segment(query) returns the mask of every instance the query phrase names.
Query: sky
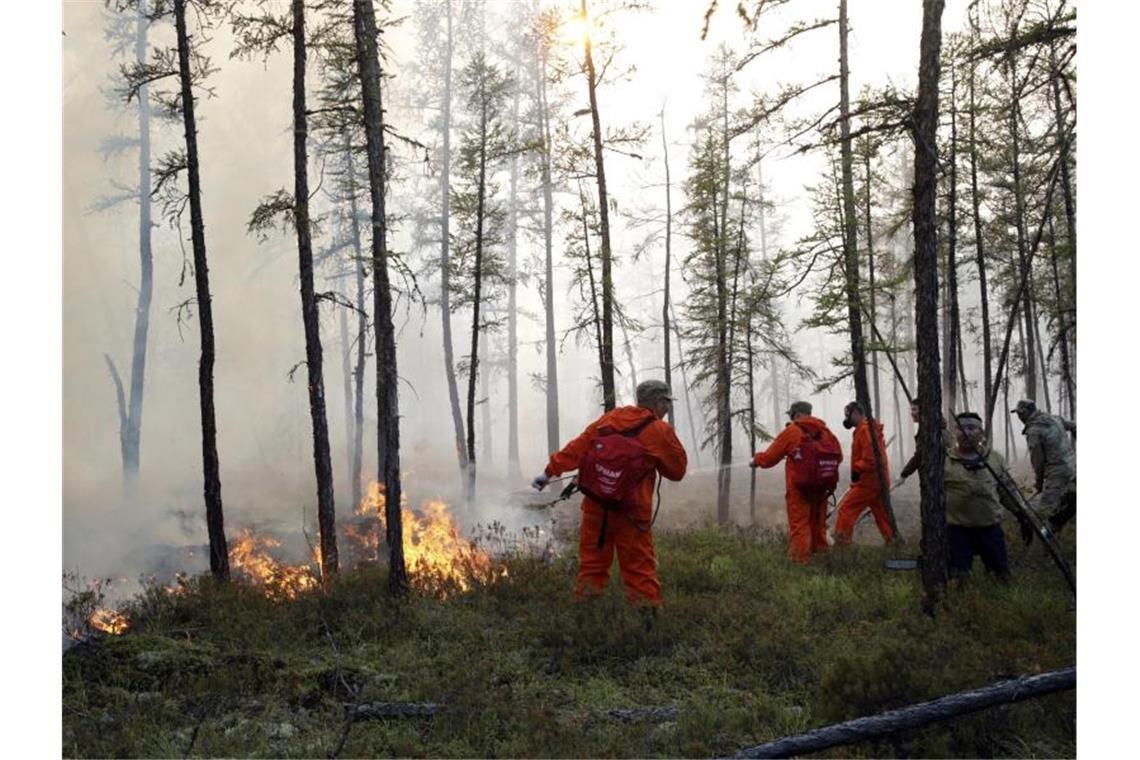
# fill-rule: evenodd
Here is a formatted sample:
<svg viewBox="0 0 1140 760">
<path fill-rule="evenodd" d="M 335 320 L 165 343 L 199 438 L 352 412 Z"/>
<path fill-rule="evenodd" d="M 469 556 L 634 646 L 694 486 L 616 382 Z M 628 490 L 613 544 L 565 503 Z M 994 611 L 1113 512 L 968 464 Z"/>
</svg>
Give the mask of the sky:
<svg viewBox="0 0 1140 760">
<path fill-rule="evenodd" d="M 98 143 L 117 123 L 98 91 L 109 69 L 100 34 L 99 2 L 36 3 L 35 35 L 15 35 L 3 69 L 9 97 L 44 118 L 4 119 L 6 145 L 30 146 L 14 151 L 3 204 L 16 235 L 9 246 L 16 269 L 3 304 L 9 362 L 4 395 L 13 401 L 8 449 L 15 454 L 13 506 L 20 516 L 16 543 L 26 543 L 31 528 L 62 537 L 50 552 L 17 553 L 17 565 L 44 566 L 45 581 L 20 598 L 45 622 L 44 657 L 55 657 L 53 575 L 77 556 L 97 565 L 107 531 L 130 537 L 115 510 L 119 458 L 113 397 L 101 354 L 112 351 L 123 362 L 129 335 L 134 234 L 128 214 L 118 217 L 86 213 L 112 176 L 128 177 L 96 155 Z M 270 64 L 231 62 L 219 53 L 218 98 L 202 104 L 203 179 L 219 342 L 218 410 L 226 512 L 284 501 L 311 503 L 311 461 L 301 446 L 306 416 L 302 383 L 288 383 L 284 376 L 303 352 L 296 310 L 295 267 L 287 238 L 262 246 L 244 234 L 244 222 L 257 197 L 289 182 L 288 74 L 280 57 Z M 1080 265 L 1082 410 L 1087 429 L 1082 493 L 1087 504 L 1082 591 L 1088 590 L 1080 620 L 1081 658 L 1098 707 L 1081 711 L 1081 752 L 1105 739 L 1110 721 L 1127 719 L 1109 684 L 1088 674 L 1123 667 L 1112 655 L 1114 631 L 1126 630 L 1114 597 L 1098 591 L 1135 576 L 1107 522 L 1120 511 L 1119 474 L 1105 464 L 1128 450 L 1114 400 L 1128 393 L 1115 381 L 1136 359 L 1120 348 L 1134 344 L 1116 307 L 1129 302 L 1137 264 L 1115 232 L 1132 213 L 1117 181 L 1134 175 L 1127 139 L 1116 136 L 1113 125 L 1131 122 L 1134 106 L 1113 84 L 1135 65 L 1113 58 L 1131 47 L 1124 18 L 1135 10 L 1078 2 L 1081 19 L 1080 237 L 1085 253 Z M 188 294 L 177 286 L 177 236 L 163 229 L 156 236 L 156 285 L 151 370 L 143 460 L 155 477 L 149 489 L 166 506 L 200 509 L 195 374 L 198 338 L 192 328 L 181 341 L 171 307 Z M 699 99 L 698 73 L 710 44 L 693 42 L 705 2 L 662 2 L 659 14 L 638 21 L 626 53 L 638 61 L 637 100 L 626 98 L 632 118 L 653 119 L 667 97 L 669 112 L 691 113 Z M 851 2 L 853 86 L 890 76 L 901 88 L 914 82 L 919 3 L 897 0 Z M 435 392 L 423 387 L 422 427 L 435 433 L 406 441 L 410 459 L 432 465 L 431 445 L 447 432 L 428 408 Z M 790 206 L 799 204 L 811 167 L 766 173 Z M 579 427 L 590 415 L 587 394 L 567 394 L 562 431 Z M 417 379 L 439 375 L 429 354 L 413 351 L 401 356 L 401 371 Z M 731 37 L 736 20 L 726 2 L 712 24 L 712 41 Z M 436 340 L 431 316 L 410 321 L 405 334 Z M 179 538 L 170 520 L 142 526 L 152 538 Z M 952 30 L 963 15 L 963 4 L 950 2 L 943 27 Z M 620 193 L 636 194 L 645 177 L 630 172 Z M 828 53 L 797 51 L 815 67 Z M 164 453 L 149 458 L 148 442 Z M 531 457 L 524 472 L 542 463 Z M 613 105 L 615 123 L 625 114 Z M 678 157 L 687 152 L 679 136 Z"/>
</svg>

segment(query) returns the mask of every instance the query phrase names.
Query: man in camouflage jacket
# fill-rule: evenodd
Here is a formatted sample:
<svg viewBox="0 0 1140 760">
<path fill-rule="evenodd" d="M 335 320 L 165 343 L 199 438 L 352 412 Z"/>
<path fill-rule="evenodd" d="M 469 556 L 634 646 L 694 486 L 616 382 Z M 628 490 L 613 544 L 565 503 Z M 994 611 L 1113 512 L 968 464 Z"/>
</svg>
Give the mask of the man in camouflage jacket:
<svg viewBox="0 0 1140 760">
<path fill-rule="evenodd" d="M 1041 494 L 1039 510 L 1049 521 L 1055 532 L 1076 515 L 1076 475 L 1075 454 L 1069 433 L 1075 433 L 1075 424 L 1056 415 L 1051 415 L 1037 409 L 1034 400 L 1020 400 L 1014 412 L 1025 426 L 1023 430 L 1035 476 L 1035 491 Z"/>
</svg>

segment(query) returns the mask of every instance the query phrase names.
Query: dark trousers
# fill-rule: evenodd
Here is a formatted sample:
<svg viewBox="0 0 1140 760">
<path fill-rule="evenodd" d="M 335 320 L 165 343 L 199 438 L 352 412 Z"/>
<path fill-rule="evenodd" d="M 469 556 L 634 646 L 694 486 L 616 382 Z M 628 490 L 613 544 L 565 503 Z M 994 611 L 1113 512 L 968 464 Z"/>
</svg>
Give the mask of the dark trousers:
<svg viewBox="0 0 1140 760">
<path fill-rule="evenodd" d="M 1003 579 L 1008 579 L 1009 573 L 1008 559 L 1004 535 L 999 525 L 980 527 L 970 527 L 954 525 L 947 525 L 949 565 L 951 575 L 958 576 L 968 573 L 972 566 L 974 556 L 979 554 L 987 571 L 993 573 Z"/>
<path fill-rule="evenodd" d="M 1065 524 L 1075 517 L 1076 511 L 1076 493 L 1071 491 L 1065 494 L 1062 498 L 1059 507 L 1056 512 L 1049 516 L 1048 520 L 1054 532 L 1059 532 Z"/>
</svg>

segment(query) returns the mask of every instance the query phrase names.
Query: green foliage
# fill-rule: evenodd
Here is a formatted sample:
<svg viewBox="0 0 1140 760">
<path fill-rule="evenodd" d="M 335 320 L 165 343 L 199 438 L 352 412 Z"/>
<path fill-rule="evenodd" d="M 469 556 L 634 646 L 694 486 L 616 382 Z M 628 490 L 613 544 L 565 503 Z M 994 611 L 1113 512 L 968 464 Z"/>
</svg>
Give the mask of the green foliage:
<svg viewBox="0 0 1140 760">
<path fill-rule="evenodd" d="M 368 565 L 336 577 L 325 591 L 305 594 L 294 602 L 273 602 L 253 588 L 202 578 L 184 581 L 175 593 L 152 586 L 129 604 L 130 633 L 79 643 L 63 655 L 64 755 L 69 756 L 327 756 L 339 743 L 347 707 L 357 702 L 436 702 L 446 706 L 436 717 L 355 722 L 349 733 L 342 756 L 718 756 L 787 734 L 1075 662 L 1075 622 L 1057 575 L 1036 551 L 1015 559 L 1014 582 L 1005 587 L 979 574 L 954 592 L 936 620 L 920 613 L 918 577 L 881 569 L 886 550 L 860 547 L 808 567 L 788 566 L 782 542 L 766 534 L 705 531 L 657 536 L 665 606 L 654 619 L 626 605 L 617 581 L 600 600 L 573 602 L 574 559 L 508 559 L 506 578 L 444 601 L 420 596 L 398 602 L 387 596 L 385 569 Z M 1075 753 L 1075 694 L 1064 693 L 834 750 L 833 756 L 1055 756 Z M 641 707 L 673 708 L 676 716 L 620 721 L 606 711 Z"/>
</svg>

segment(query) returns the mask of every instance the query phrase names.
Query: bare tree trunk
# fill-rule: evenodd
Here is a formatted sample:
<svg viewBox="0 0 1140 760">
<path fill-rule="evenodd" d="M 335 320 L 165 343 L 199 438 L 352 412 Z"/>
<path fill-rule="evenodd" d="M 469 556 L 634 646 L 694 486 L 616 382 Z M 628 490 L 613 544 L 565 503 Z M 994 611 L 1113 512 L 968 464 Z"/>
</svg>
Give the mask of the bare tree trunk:
<svg viewBox="0 0 1140 760">
<path fill-rule="evenodd" d="M 144 83 L 138 90 L 138 119 L 139 153 L 138 162 L 139 238 L 140 275 L 132 347 L 132 359 L 128 400 L 120 435 L 123 476 L 124 502 L 129 507 L 137 506 L 143 400 L 150 312 L 153 292 L 153 260 L 151 238 L 152 227 L 150 161 L 150 106 L 148 86 Z M 141 1 L 137 13 L 135 46 L 136 60 L 141 64 L 146 63 L 149 22 L 146 15 L 146 3 Z"/>
<path fill-rule="evenodd" d="M 551 144 L 550 116 L 546 90 L 546 74 L 547 50 L 543 47 L 537 79 L 539 115 L 543 137 L 541 157 L 542 164 L 543 216 L 545 280 L 544 290 L 546 357 L 546 413 L 548 453 L 553 453 L 559 450 L 562 444 L 559 429 L 559 402 L 556 336 L 554 315 L 553 224 L 553 186 L 551 174 Z"/>
<path fill-rule="evenodd" d="M 196 297 L 201 335 L 201 355 L 199 365 L 199 379 L 205 507 L 209 540 L 211 573 L 217 578 L 229 580 L 229 565 L 224 527 L 215 415 L 213 374 L 215 353 L 212 311 L 201 199 L 197 137 L 190 57 L 191 53 L 186 24 L 185 0 L 174 0 L 182 110 L 187 154 L 187 165 Z"/>
<path fill-rule="evenodd" d="M 336 535 L 334 491 L 323 377 L 323 353 L 320 337 L 319 309 L 315 292 L 308 202 L 309 192 L 307 177 L 307 125 L 305 87 L 306 52 L 304 6 L 303 0 L 292 0 L 293 66 L 294 198 L 295 225 L 298 243 L 301 302 L 305 337 L 309 403 L 312 423 L 313 452 L 317 489 L 321 572 L 324 579 L 338 572 L 339 566 Z"/>
<path fill-rule="evenodd" d="M 451 0 L 446 1 L 447 24 L 447 41 L 444 78 L 445 83 L 442 101 L 441 196 L 441 311 L 445 370 L 449 400 L 455 437 L 455 447 L 460 471 L 466 487 L 468 462 L 465 440 L 464 425 L 460 407 L 456 375 L 451 320 L 450 295 L 450 234 L 451 104 L 452 58 L 454 41 L 452 24 L 453 20 Z"/>
<path fill-rule="evenodd" d="M 386 187 L 384 128 L 380 67 L 377 46 L 377 31 L 372 0 L 353 0 L 354 33 L 357 62 L 360 72 L 367 148 L 373 232 L 372 239 L 374 325 L 376 333 L 378 425 L 378 466 L 385 490 L 386 537 L 389 548 L 389 590 L 402 595 L 409 590 L 403 548 L 399 444 L 398 371 L 387 258 L 385 197 Z"/>
<path fill-rule="evenodd" d="M 467 405 L 467 458 L 468 462 L 466 502 L 470 507 L 475 503 L 477 479 L 475 421 L 476 382 L 479 372 L 479 336 L 482 329 L 481 320 L 483 244 L 487 162 L 487 107 L 483 79 L 479 84 L 480 119 L 479 168 L 477 193 L 474 270 L 474 288 Z"/>
<path fill-rule="evenodd" d="M 515 481 L 522 479 L 519 457 L 518 362 L 517 292 L 518 223 L 518 153 L 511 156 L 510 167 L 508 233 L 509 280 L 508 285 L 508 359 L 507 364 L 508 384 L 508 477 Z M 518 125 L 520 92 L 516 86 L 513 93 L 512 112 L 512 124 Z"/>
<path fill-rule="evenodd" d="M 845 285 L 850 336 L 852 365 L 856 399 L 867 411 L 871 408 L 868 388 L 860 307 L 857 241 L 857 226 L 853 182 L 848 83 L 847 33 L 848 29 L 847 0 L 839 1 L 840 85 L 841 170 Z"/>
<path fill-rule="evenodd" d="M 352 157 L 353 147 L 347 131 L 344 138 L 347 161 L 347 169 L 350 179 L 350 207 L 353 249 L 355 258 L 355 272 L 357 325 L 356 344 L 356 361 L 353 372 L 354 382 L 353 416 L 352 466 L 351 475 L 353 506 L 359 506 L 362 500 L 363 444 L 363 411 L 364 379 L 366 359 L 367 321 L 365 301 L 364 255 L 361 242 L 360 221 L 355 185 L 355 171 Z"/>
<path fill-rule="evenodd" d="M 1069 269 L 1071 293 L 1071 312 L 1075 321 L 1076 309 L 1076 271 L 1077 231 L 1075 221 L 1075 208 L 1069 166 L 1069 130 L 1066 126 L 1061 104 L 1060 81 L 1062 74 L 1057 66 L 1055 51 L 1051 45 L 1050 50 L 1051 83 L 1056 124 L 1056 139 L 1060 164 L 1060 172 L 1065 213 L 1067 241 L 1069 245 Z M 1075 353 L 1076 331 L 1068 324 L 1062 346 L 1064 350 L 1062 356 L 1064 377 L 1070 406 L 1069 413 L 1072 418 L 1076 418 L 1075 373 L 1075 366 L 1065 358 L 1070 352 Z M 1058 311 L 1062 310 L 1062 301 L 1058 299 Z"/>
<path fill-rule="evenodd" d="M 671 182 L 668 152 L 668 144 L 665 131 L 664 106 L 660 115 L 665 174 L 665 192 L 666 208 L 665 231 L 665 258 L 664 289 L 662 311 L 662 337 L 664 356 L 664 378 L 667 385 L 672 389 L 671 342 L 672 338 L 670 329 L 671 241 Z M 667 416 L 668 421 L 671 426 L 675 426 L 673 406 L 670 406 Z"/>
<path fill-rule="evenodd" d="M 768 262 L 768 248 L 762 165 L 761 157 L 757 157 L 757 177 L 758 181 L 757 194 L 761 255 L 762 261 Z M 770 381 L 772 395 L 773 431 L 779 431 L 783 415 L 780 403 L 779 384 L 779 359 L 775 354 L 769 357 Z M 755 484 L 755 470 L 751 481 Z M 752 450 L 756 451 L 754 445 Z"/>
<path fill-rule="evenodd" d="M 864 155 L 864 165 L 866 181 L 864 202 L 865 218 L 865 233 L 868 257 L 868 277 L 870 308 L 870 322 L 875 323 L 878 318 L 875 264 L 875 255 L 873 241 L 871 189 L 872 185 L 872 176 L 870 160 L 871 148 L 869 137 L 867 140 L 867 149 Z M 881 417 L 880 376 L 878 351 L 871 351 L 872 366 L 873 406 L 868 409 L 868 414 L 874 418 Z"/>
<path fill-rule="evenodd" d="M 1025 228 L 1025 204 L 1021 170 L 1019 93 L 1015 91 L 1011 99 L 1009 111 L 1009 125 L 1011 140 L 1011 156 L 1015 210 L 1015 223 L 1017 234 L 1017 260 L 1022 279 L 1026 277 L 1030 265 L 1026 251 Z M 1037 374 L 1031 306 L 1031 293 L 1026 289 L 1023 294 L 1023 315 L 1025 335 L 1025 389 L 1027 398 L 1036 398 Z M 1007 64 L 1011 86 L 1016 89 L 1016 67 L 1014 55 L 1011 51 L 1007 58 Z"/>
<path fill-rule="evenodd" d="M 958 410 L 958 362 L 957 357 L 960 340 L 961 327 L 959 310 L 957 264 L 957 111 L 956 104 L 957 86 L 956 71 L 952 65 L 950 102 L 951 136 L 949 148 L 949 182 L 947 222 L 948 226 L 947 257 L 947 283 L 948 297 L 949 339 L 945 347 L 946 358 L 944 363 L 947 381 L 948 409 Z"/>
<path fill-rule="evenodd" d="M 943 485 L 943 461 L 937 315 L 938 304 L 936 218 L 936 194 L 939 57 L 941 45 L 941 18 L 944 0 L 923 0 L 923 23 L 920 47 L 919 84 L 914 116 L 915 158 L 913 215 L 915 247 L 914 266 L 915 270 L 918 380 L 920 403 L 919 448 L 921 452 L 920 480 L 922 532 L 921 545 L 922 553 L 921 572 L 925 594 L 924 607 L 931 613 L 944 594 L 947 580 L 946 518 Z"/>
<path fill-rule="evenodd" d="M 1033 340 L 1037 350 L 1037 359 L 1045 408 L 1047 413 L 1052 414 L 1052 404 L 1048 381 L 1048 366 L 1045 359 L 1044 348 L 1042 343 L 1037 308 L 1036 297 L 1031 297 L 1029 302 L 1031 315 L 1031 322 L 1033 329 Z M 1029 288 L 1031 293 L 1035 293 L 1036 289 L 1033 283 L 1033 274 L 1031 269 L 1029 275 Z"/>
<path fill-rule="evenodd" d="M 691 450 L 696 466 L 700 468 L 700 448 L 697 433 L 697 428 L 692 408 L 689 382 L 687 378 L 687 365 L 686 365 L 681 332 L 674 314 L 670 305 L 674 333 L 677 340 L 678 360 L 682 376 L 682 384 L 684 388 L 685 403 L 691 443 Z"/>
<path fill-rule="evenodd" d="M 588 33 L 585 38 L 585 61 L 587 73 L 588 92 L 592 122 L 595 164 L 599 198 L 598 202 L 601 238 L 602 338 L 600 367 L 604 409 L 609 411 L 616 407 L 613 349 L 613 299 L 612 256 L 608 211 L 608 201 L 605 177 L 601 127 L 596 92 L 596 76 L 592 53 L 592 43 Z M 587 0 L 581 0 L 581 19 L 588 20 Z"/>
<path fill-rule="evenodd" d="M 630 376 L 629 380 L 630 386 L 632 403 L 636 404 L 636 392 L 638 380 L 631 340 L 625 322 L 619 319 L 619 325 L 622 332 L 624 353 L 628 364 Z"/>
<path fill-rule="evenodd" d="M 1058 343 L 1061 354 L 1062 376 L 1062 384 L 1068 404 L 1068 413 L 1070 418 L 1075 418 L 1076 412 L 1076 403 L 1075 392 L 1071 369 L 1068 334 L 1070 327 L 1065 315 L 1065 302 L 1062 295 L 1056 249 L 1053 220 L 1051 218 L 1049 224 L 1050 246 L 1050 260 L 1057 313 L 1058 329 Z"/>
<path fill-rule="evenodd" d="M 353 398 L 352 345 L 348 333 L 347 316 L 346 309 L 340 308 L 338 312 L 338 327 L 341 351 L 341 363 L 344 423 L 345 447 L 345 453 L 347 465 L 347 483 L 351 489 L 352 477 L 352 448 L 354 427 L 353 426 Z M 345 292 L 343 296 L 347 300 L 349 293 Z"/>
<path fill-rule="evenodd" d="M 481 363 L 479 375 L 480 397 L 477 402 L 481 409 L 481 420 L 482 440 L 481 444 L 482 458 L 485 468 L 491 467 L 493 462 L 492 415 L 492 384 L 490 376 L 492 365 L 487 330 L 480 330 L 480 349 Z"/>
<path fill-rule="evenodd" d="M 969 118 L 971 174 L 971 191 L 976 261 L 978 267 L 983 347 L 983 383 L 985 430 L 991 431 L 995 392 L 993 385 L 996 380 L 993 375 L 989 301 L 987 283 L 987 269 L 984 251 L 982 226 L 980 209 L 981 199 L 978 180 L 978 159 L 976 125 L 977 111 L 975 92 L 976 65 L 971 62 L 969 84 L 970 114 Z"/>
<path fill-rule="evenodd" d="M 840 95 L 841 161 L 845 284 L 847 300 L 853 376 L 857 401 L 866 410 L 872 410 L 867 377 L 859 289 L 859 275 L 857 243 L 857 224 L 853 180 L 853 162 L 851 146 L 848 82 L 849 78 L 847 47 L 847 0 L 839 0 L 840 63 Z M 885 482 L 883 467 L 884 452 L 879 450 L 878 437 L 872 434 L 871 443 L 884 506 L 895 537 L 901 538 L 890 499 L 889 484 Z M 869 414 L 872 426 L 874 422 L 874 414 Z"/>
<path fill-rule="evenodd" d="M 903 414 L 900 406 L 899 391 L 899 378 L 897 373 L 892 373 L 892 391 L 895 425 L 896 462 L 906 462 L 903 429 Z M 890 296 L 891 316 L 891 346 L 898 346 L 897 327 L 897 300 L 893 292 Z M 892 358 L 888 353 L 888 359 Z"/>
</svg>

